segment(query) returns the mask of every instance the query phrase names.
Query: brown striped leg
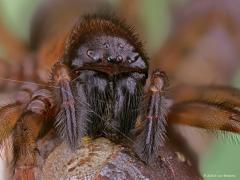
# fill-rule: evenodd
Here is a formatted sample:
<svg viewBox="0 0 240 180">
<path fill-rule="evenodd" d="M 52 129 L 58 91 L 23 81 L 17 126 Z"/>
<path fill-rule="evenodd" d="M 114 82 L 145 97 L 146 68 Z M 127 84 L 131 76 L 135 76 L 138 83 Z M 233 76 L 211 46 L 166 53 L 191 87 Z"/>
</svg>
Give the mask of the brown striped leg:
<svg viewBox="0 0 240 180">
<path fill-rule="evenodd" d="M 14 137 L 14 146 L 15 174 L 15 178 L 19 180 L 24 180 L 28 179 L 30 180 L 35 179 L 36 175 L 37 162 L 36 161 L 36 154 L 37 150 L 36 141 L 43 126 L 47 119 L 48 119 L 50 110 L 51 110 L 53 105 L 51 95 L 49 91 L 45 89 L 41 89 L 34 92 L 30 101 L 24 110 L 21 116 L 19 121 L 18 121 L 15 129 L 13 139 Z"/>
<path fill-rule="evenodd" d="M 177 104 L 172 107 L 169 115 L 168 118 L 171 123 L 175 123 L 188 125 L 202 128 L 212 130 L 221 130 L 233 132 L 238 133 L 240 133 L 240 113 L 239 108 L 223 102 L 196 101 L 191 101 L 193 102 L 185 102 Z"/>
<path fill-rule="evenodd" d="M 165 127 L 166 125 L 167 105 L 166 100 L 163 95 L 165 87 L 166 87 L 167 83 L 166 75 L 162 72 L 158 70 L 153 72 L 151 78 L 151 82 L 150 87 L 148 91 L 146 103 L 147 107 L 144 111 L 141 117 L 143 122 L 143 130 L 137 139 L 135 147 L 137 153 L 145 162 L 149 163 L 156 158 L 159 148 L 164 145 L 166 135 L 166 131 Z"/>
<path fill-rule="evenodd" d="M 199 127 L 212 130 L 220 130 L 229 131 L 233 132 L 240 133 L 240 90 L 233 88 L 226 87 L 222 86 L 197 86 L 183 85 L 176 88 L 172 96 L 174 103 L 169 114 L 169 121 L 173 123 L 177 123 L 182 124 Z"/>
<path fill-rule="evenodd" d="M 23 85 L 18 92 L 14 93 L 9 93 L 1 94 L 0 109 L 0 142 L 1 146 L 3 144 L 5 139 L 8 138 L 14 129 L 16 124 L 20 117 L 23 110 L 26 105 L 30 100 L 32 95 L 32 92 L 36 90 L 38 86 L 30 84 L 32 85 Z"/>
<path fill-rule="evenodd" d="M 206 101 L 225 102 L 230 103 L 236 106 L 240 106 L 240 90 L 236 88 L 225 86 L 216 85 L 204 86 L 195 86 L 187 84 L 182 84 L 177 86 L 171 90 L 171 98 L 173 99 L 174 103 L 175 104 L 184 102 L 189 101 L 197 101 L 201 100 L 202 101 Z"/>
</svg>

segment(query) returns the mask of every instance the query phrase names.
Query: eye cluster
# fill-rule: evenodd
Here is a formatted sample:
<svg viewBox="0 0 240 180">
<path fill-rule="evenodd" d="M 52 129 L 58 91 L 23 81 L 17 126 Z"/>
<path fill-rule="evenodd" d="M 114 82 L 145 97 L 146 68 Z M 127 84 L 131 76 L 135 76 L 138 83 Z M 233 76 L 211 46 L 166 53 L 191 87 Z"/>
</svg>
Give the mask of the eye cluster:
<svg viewBox="0 0 240 180">
<path fill-rule="evenodd" d="M 106 36 L 99 36 L 101 37 L 96 37 L 89 41 L 81 47 L 79 49 L 78 55 L 82 56 L 78 58 L 83 59 L 84 59 L 84 54 L 86 55 L 85 57 L 85 61 L 100 62 L 105 62 L 103 61 L 113 64 L 119 64 L 121 63 L 126 64 L 130 64 L 137 61 L 140 57 L 139 53 L 136 51 L 134 47 L 130 45 L 127 41 L 123 39 L 118 37 Z"/>
</svg>

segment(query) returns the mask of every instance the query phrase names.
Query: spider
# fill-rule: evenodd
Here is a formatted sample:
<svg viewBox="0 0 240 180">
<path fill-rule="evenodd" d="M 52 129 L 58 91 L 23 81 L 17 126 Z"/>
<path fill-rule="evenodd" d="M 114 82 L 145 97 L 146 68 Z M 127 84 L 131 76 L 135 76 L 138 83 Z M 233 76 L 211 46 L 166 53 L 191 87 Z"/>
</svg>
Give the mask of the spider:
<svg viewBox="0 0 240 180">
<path fill-rule="evenodd" d="M 36 152 L 36 141 L 44 127 L 50 123 L 54 119 L 53 125 L 61 138 L 68 143 L 70 148 L 75 149 L 81 139 L 85 136 L 96 137 L 103 136 L 118 142 L 124 137 L 128 137 L 136 123 L 137 117 L 140 113 L 140 103 L 146 101 L 147 105 L 141 113 L 142 119 L 144 122 L 144 129 L 135 145 L 137 154 L 147 163 L 153 160 L 158 149 L 164 144 L 167 107 L 165 99 L 163 95 L 167 84 L 167 79 L 165 73 L 159 70 L 155 70 L 150 77 L 151 83 L 148 92 L 148 97 L 143 98 L 145 82 L 148 77 L 148 59 L 143 50 L 141 43 L 137 38 L 133 31 L 122 22 L 117 19 L 103 16 L 85 16 L 81 22 L 76 24 L 66 38 L 64 53 L 57 55 L 49 79 L 48 87 L 40 87 L 34 84 L 27 84 L 20 87 L 19 91 L 13 93 L 14 100 L 2 106 L 1 110 L 2 126 L 2 141 L 13 129 L 13 144 L 15 173 L 17 178 L 21 176 L 16 169 L 34 166 L 36 162 L 35 156 Z"/>
<path fill-rule="evenodd" d="M 1 119 L 0 134 L 2 143 L 12 132 L 13 136 L 14 170 L 16 179 L 24 179 L 25 175 L 30 179 L 34 179 L 32 169 L 36 165 L 37 140 L 45 135 L 48 130 L 54 128 L 60 138 L 74 151 L 79 145 L 85 136 L 89 136 L 93 138 L 106 137 L 116 143 L 124 143 L 124 139 L 131 138 L 132 131 L 137 130 L 135 141 L 131 144 L 133 150 L 142 161 L 148 166 L 152 166 L 158 159 L 158 152 L 165 146 L 166 134 L 166 127 L 168 123 L 179 123 L 206 128 L 206 129 L 230 131 L 239 133 L 239 95 L 239 90 L 233 88 L 217 86 L 213 87 L 202 87 L 183 86 L 173 95 L 167 95 L 169 80 L 164 72 L 158 69 L 149 73 L 149 61 L 141 43 L 132 29 L 116 18 L 99 15 L 82 17 L 67 33 L 52 44 L 48 42 L 39 50 L 38 59 L 34 61 L 25 60 L 22 64 L 20 70 L 15 70 L 13 76 L 18 75 L 19 80 L 34 80 L 35 83 L 26 83 L 18 87 L 3 87 L 7 89 L 13 89 L 8 100 L 1 105 L 0 114 Z M 51 74 L 47 75 L 44 66 L 51 67 Z M 33 66 L 36 70 L 27 75 L 29 66 Z M 221 97 L 221 101 L 215 101 L 214 95 Z M 54 46 L 53 50 L 48 47 Z M 146 83 L 149 78 L 149 84 Z"/>
</svg>

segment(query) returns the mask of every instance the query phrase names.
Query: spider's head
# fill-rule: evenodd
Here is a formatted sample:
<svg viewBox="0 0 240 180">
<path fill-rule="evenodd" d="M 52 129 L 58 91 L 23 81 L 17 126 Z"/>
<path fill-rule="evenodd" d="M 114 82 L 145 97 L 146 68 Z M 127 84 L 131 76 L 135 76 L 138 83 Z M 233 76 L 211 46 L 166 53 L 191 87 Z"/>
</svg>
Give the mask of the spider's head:
<svg viewBox="0 0 240 180">
<path fill-rule="evenodd" d="M 71 69 L 82 70 L 91 70 L 101 72 L 110 75 L 116 75 L 122 73 L 133 72 L 133 71 L 145 73 L 147 76 L 148 69 L 148 65 L 147 58 L 142 48 L 142 44 L 139 42 L 137 37 L 134 33 L 131 28 L 127 27 L 123 22 L 115 19 L 103 16 L 90 16 L 92 17 L 87 17 L 79 24 L 75 26 L 67 42 L 66 49 L 64 57 L 64 63 L 68 65 Z"/>
</svg>

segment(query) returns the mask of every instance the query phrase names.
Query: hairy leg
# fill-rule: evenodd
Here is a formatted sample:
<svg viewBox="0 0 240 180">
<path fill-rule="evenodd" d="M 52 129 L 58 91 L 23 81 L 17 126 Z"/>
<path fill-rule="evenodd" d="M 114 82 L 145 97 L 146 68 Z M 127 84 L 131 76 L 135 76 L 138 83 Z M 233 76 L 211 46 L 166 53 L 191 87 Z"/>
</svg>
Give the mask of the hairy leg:
<svg viewBox="0 0 240 180">
<path fill-rule="evenodd" d="M 48 120 L 50 112 L 53 106 L 51 95 L 49 91 L 45 89 L 41 89 L 33 92 L 30 102 L 26 106 L 22 113 L 20 118 L 17 123 L 13 136 L 14 146 L 14 153 L 15 175 L 15 179 L 34 179 L 35 175 L 34 172 L 35 172 L 34 168 L 37 166 L 36 161 L 36 154 L 37 150 L 36 141 L 40 133 L 41 129 L 43 129 L 44 123 Z"/>
<path fill-rule="evenodd" d="M 165 128 L 166 124 L 167 106 L 167 102 L 163 95 L 165 87 L 166 87 L 167 83 L 166 75 L 162 72 L 158 70 L 153 72 L 151 78 L 151 82 L 150 87 L 147 93 L 147 98 L 145 102 L 146 107 L 141 116 L 143 126 L 143 130 L 137 138 L 136 142 L 135 147 L 137 153 L 144 161 L 148 163 L 153 162 L 157 155 L 159 148 L 164 145 L 165 140 L 166 136 L 166 130 Z"/>
<path fill-rule="evenodd" d="M 233 132 L 240 133 L 240 112 L 239 108 L 240 104 L 240 92 L 238 89 L 221 86 L 196 86 L 182 85 L 175 89 L 172 94 L 173 100 L 173 105 L 169 114 L 169 121 L 173 123 L 185 124 L 187 125 L 199 127 L 212 130 L 220 130 L 229 131 Z"/>
<path fill-rule="evenodd" d="M 26 84 L 21 87 L 19 91 L 12 93 L 5 93 L 5 94 L 1 96 L 0 107 L 0 144 L 3 144 L 4 140 L 9 137 L 13 130 L 16 124 L 20 117 L 23 110 L 27 103 L 28 102 L 29 102 L 32 95 L 32 92 L 36 90 L 38 86 L 34 85 L 28 85 Z"/>
</svg>

